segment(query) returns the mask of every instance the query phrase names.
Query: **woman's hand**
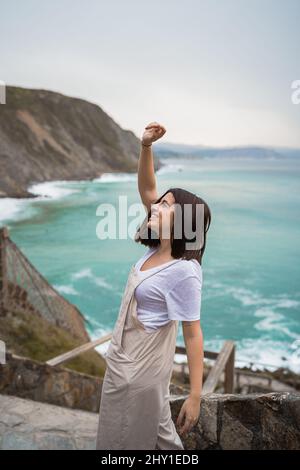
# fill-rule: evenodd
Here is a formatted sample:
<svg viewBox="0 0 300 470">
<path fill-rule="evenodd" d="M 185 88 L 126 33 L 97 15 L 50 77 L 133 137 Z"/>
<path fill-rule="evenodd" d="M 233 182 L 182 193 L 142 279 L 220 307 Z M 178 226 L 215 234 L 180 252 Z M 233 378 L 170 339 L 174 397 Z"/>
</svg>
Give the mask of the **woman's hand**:
<svg viewBox="0 0 300 470">
<path fill-rule="evenodd" d="M 190 396 L 184 401 L 182 406 L 176 422 L 179 429 L 179 435 L 185 435 L 197 422 L 200 414 L 200 410 L 201 398 Z M 185 423 L 182 422 L 185 417 Z"/>
<path fill-rule="evenodd" d="M 163 126 L 156 122 L 152 122 L 146 126 L 142 137 L 142 141 L 145 145 L 149 145 L 160 138 L 165 134 L 166 130 Z"/>
</svg>

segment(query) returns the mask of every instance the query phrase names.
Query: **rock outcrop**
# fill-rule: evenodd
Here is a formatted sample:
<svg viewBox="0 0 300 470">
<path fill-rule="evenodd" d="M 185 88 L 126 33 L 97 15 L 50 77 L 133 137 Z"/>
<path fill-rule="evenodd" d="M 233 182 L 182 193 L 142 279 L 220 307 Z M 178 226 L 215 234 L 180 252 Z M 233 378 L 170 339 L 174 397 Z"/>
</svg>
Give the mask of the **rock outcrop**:
<svg viewBox="0 0 300 470">
<path fill-rule="evenodd" d="M 55 180 L 80 180 L 98 177 L 104 172 L 124 171 L 129 172 L 136 172 L 140 146 L 140 141 L 132 131 L 123 129 L 106 113 L 97 105 L 81 99 L 69 97 L 59 93 L 38 89 L 27 89 L 19 87 L 6 86 L 6 104 L 0 107 L 0 197 L 35 197 L 27 189 L 31 183 Z M 160 167 L 159 161 L 155 158 L 155 169 Z"/>
</svg>

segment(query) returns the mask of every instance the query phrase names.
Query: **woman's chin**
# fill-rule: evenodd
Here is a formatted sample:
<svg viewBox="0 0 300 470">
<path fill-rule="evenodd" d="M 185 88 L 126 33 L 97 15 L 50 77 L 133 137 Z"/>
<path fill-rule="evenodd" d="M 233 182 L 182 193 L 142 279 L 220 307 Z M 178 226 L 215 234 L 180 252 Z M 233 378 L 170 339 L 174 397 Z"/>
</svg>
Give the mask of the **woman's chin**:
<svg viewBox="0 0 300 470">
<path fill-rule="evenodd" d="M 158 227 L 150 221 L 149 220 L 147 226 L 157 237 L 159 233 L 159 227 Z"/>
</svg>

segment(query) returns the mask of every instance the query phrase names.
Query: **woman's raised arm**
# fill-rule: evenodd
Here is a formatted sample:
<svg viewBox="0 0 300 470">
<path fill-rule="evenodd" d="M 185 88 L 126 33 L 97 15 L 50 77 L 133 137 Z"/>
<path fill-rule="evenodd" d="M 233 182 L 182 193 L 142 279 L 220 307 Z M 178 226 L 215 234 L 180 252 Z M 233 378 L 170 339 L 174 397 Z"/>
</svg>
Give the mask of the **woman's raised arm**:
<svg viewBox="0 0 300 470">
<path fill-rule="evenodd" d="M 152 122 L 146 126 L 142 137 L 141 144 L 140 155 L 138 163 L 138 189 L 143 203 L 149 212 L 151 208 L 151 204 L 157 200 L 158 196 L 156 185 L 156 181 L 154 169 L 154 165 L 152 149 L 152 143 L 160 138 L 165 134 L 166 130 L 164 127 L 156 122 Z"/>
</svg>

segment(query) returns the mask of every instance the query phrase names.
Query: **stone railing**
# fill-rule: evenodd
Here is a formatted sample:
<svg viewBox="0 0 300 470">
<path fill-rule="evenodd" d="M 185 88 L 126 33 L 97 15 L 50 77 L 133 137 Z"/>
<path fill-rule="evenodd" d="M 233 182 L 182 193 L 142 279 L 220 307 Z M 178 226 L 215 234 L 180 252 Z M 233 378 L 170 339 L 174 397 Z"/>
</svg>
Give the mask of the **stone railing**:
<svg viewBox="0 0 300 470">
<path fill-rule="evenodd" d="M 288 392 L 275 392 L 264 394 L 255 393 L 246 395 L 228 394 L 209 394 L 202 397 L 200 416 L 198 422 L 189 433 L 184 442 L 185 449 L 189 450 L 196 449 L 245 450 L 274 449 L 293 450 L 300 449 L 300 394 Z M 172 416 L 175 422 L 183 402 L 183 399 L 177 399 L 171 403 Z"/>
<path fill-rule="evenodd" d="M 96 377 L 74 371 L 60 367 L 52 367 L 44 363 L 6 353 L 6 364 L 0 366 L 0 394 L 12 395 L 40 402 L 44 402 L 70 408 L 75 408 L 95 412 L 99 409 L 102 381 L 101 377 Z"/>
<path fill-rule="evenodd" d="M 197 423 L 183 440 L 186 450 L 200 449 L 300 449 L 300 393 L 278 392 L 275 393 L 259 394 L 255 393 L 246 395 L 209 393 L 202 396 L 200 416 Z M 0 416 L 6 416 L 6 433 L 9 428 L 10 416 L 5 404 L 5 396 L 18 397 L 29 400 L 32 412 L 22 418 L 25 426 L 28 418 L 34 423 L 35 401 L 37 418 L 45 406 L 45 421 L 43 425 L 46 430 L 50 403 L 51 405 L 51 430 L 57 415 L 60 428 L 68 433 L 68 414 L 76 413 L 96 434 L 97 418 L 101 393 L 102 379 L 90 376 L 55 366 L 51 367 L 46 364 L 7 354 L 7 364 L 0 366 Z M 171 397 L 170 401 L 172 416 L 175 423 L 185 397 L 180 397 L 181 387 L 170 385 Z M 89 448 L 93 448 L 94 444 L 93 439 L 85 444 Z M 36 426 L 37 435 L 39 434 L 38 422 L 29 425 Z M 1 395 L 3 399 L 3 409 L 1 409 Z M 60 443 L 53 435 L 54 442 Z M 13 410 L 15 405 L 12 400 L 11 405 Z M 66 422 L 61 418 L 66 415 Z M 0 428 L 0 443 L 2 437 Z M 12 415 L 12 427 L 14 421 Z M 33 439 L 29 432 L 28 436 Z"/>
</svg>

